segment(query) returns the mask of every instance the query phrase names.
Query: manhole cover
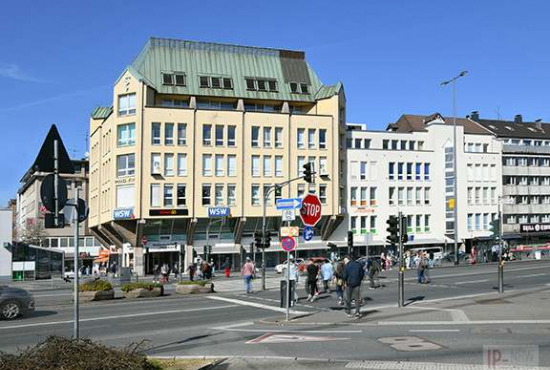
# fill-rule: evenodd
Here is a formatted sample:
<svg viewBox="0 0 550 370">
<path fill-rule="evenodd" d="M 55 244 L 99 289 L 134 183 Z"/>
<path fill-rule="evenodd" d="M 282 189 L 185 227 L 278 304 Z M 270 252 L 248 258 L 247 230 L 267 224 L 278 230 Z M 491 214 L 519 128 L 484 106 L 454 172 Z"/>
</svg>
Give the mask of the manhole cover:
<svg viewBox="0 0 550 370">
<path fill-rule="evenodd" d="M 492 299 L 476 300 L 475 302 L 478 304 L 489 304 L 487 305 L 494 304 L 509 304 L 512 302 L 508 301 L 507 301 L 501 298 L 495 298 L 497 299 Z"/>
</svg>

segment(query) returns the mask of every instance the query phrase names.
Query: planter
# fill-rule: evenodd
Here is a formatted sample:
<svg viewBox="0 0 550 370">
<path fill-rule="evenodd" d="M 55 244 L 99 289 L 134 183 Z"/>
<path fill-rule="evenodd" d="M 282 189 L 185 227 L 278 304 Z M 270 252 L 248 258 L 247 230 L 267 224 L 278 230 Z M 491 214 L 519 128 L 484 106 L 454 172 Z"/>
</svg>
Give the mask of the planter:
<svg viewBox="0 0 550 370">
<path fill-rule="evenodd" d="M 79 297 L 80 301 L 85 302 L 96 301 L 109 300 L 114 299 L 115 294 L 114 290 L 108 290 L 106 291 L 87 291 L 79 292 Z"/>
<path fill-rule="evenodd" d="M 203 286 L 193 284 L 185 285 L 177 285 L 176 289 L 176 293 L 181 295 L 196 294 L 203 294 L 212 293 L 213 291 L 212 284 L 210 283 Z"/>
<path fill-rule="evenodd" d="M 143 298 L 156 297 L 161 296 L 163 292 L 163 288 L 155 288 L 151 290 L 142 288 L 138 288 L 124 293 L 124 297 L 127 298 Z"/>
</svg>

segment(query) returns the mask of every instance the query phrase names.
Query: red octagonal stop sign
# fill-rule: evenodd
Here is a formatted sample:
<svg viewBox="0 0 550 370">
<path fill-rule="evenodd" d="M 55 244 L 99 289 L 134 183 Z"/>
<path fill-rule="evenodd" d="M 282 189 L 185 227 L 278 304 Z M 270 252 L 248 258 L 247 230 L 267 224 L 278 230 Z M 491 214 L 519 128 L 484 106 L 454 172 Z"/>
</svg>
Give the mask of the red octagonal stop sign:
<svg viewBox="0 0 550 370">
<path fill-rule="evenodd" d="M 315 226 L 321 217 L 321 208 L 322 210 L 321 204 L 317 196 L 313 194 L 309 194 L 304 198 L 302 202 L 302 206 L 300 210 L 300 216 L 304 224 L 310 226 Z"/>
</svg>

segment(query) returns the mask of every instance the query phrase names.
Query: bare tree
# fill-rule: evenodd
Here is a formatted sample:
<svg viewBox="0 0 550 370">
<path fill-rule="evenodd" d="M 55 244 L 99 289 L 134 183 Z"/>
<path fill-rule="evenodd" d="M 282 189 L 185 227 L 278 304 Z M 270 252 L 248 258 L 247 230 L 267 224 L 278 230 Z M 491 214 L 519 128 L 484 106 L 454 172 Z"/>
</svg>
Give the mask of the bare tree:
<svg viewBox="0 0 550 370">
<path fill-rule="evenodd" d="M 44 220 L 40 218 L 30 218 L 26 220 L 26 224 L 24 228 L 21 232 L 21 240 L 22 242 L 30 245 L 41 246 L 46 236 L 44 224 Z"/>
</svg>

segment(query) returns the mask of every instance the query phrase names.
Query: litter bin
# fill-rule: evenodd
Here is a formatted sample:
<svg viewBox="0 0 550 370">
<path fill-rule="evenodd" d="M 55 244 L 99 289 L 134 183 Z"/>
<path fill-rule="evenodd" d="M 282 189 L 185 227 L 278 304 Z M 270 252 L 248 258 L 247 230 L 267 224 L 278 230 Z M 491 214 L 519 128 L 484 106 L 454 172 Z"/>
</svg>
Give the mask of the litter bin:
<svg viewBox="0 0 550 370">
<path fill-rule="evenodd" d="M 280 307 L 282 308 L 286 308 L 286 299 L 290 299 L 290 307 L 294 306 L 294 298 L 293 300 L 295 289 L 295 280 L 290 280 L 290 289 L 287 293 L 287 287 L 286 280 L 282 280 L 280 283 Z"/>
</svg>

